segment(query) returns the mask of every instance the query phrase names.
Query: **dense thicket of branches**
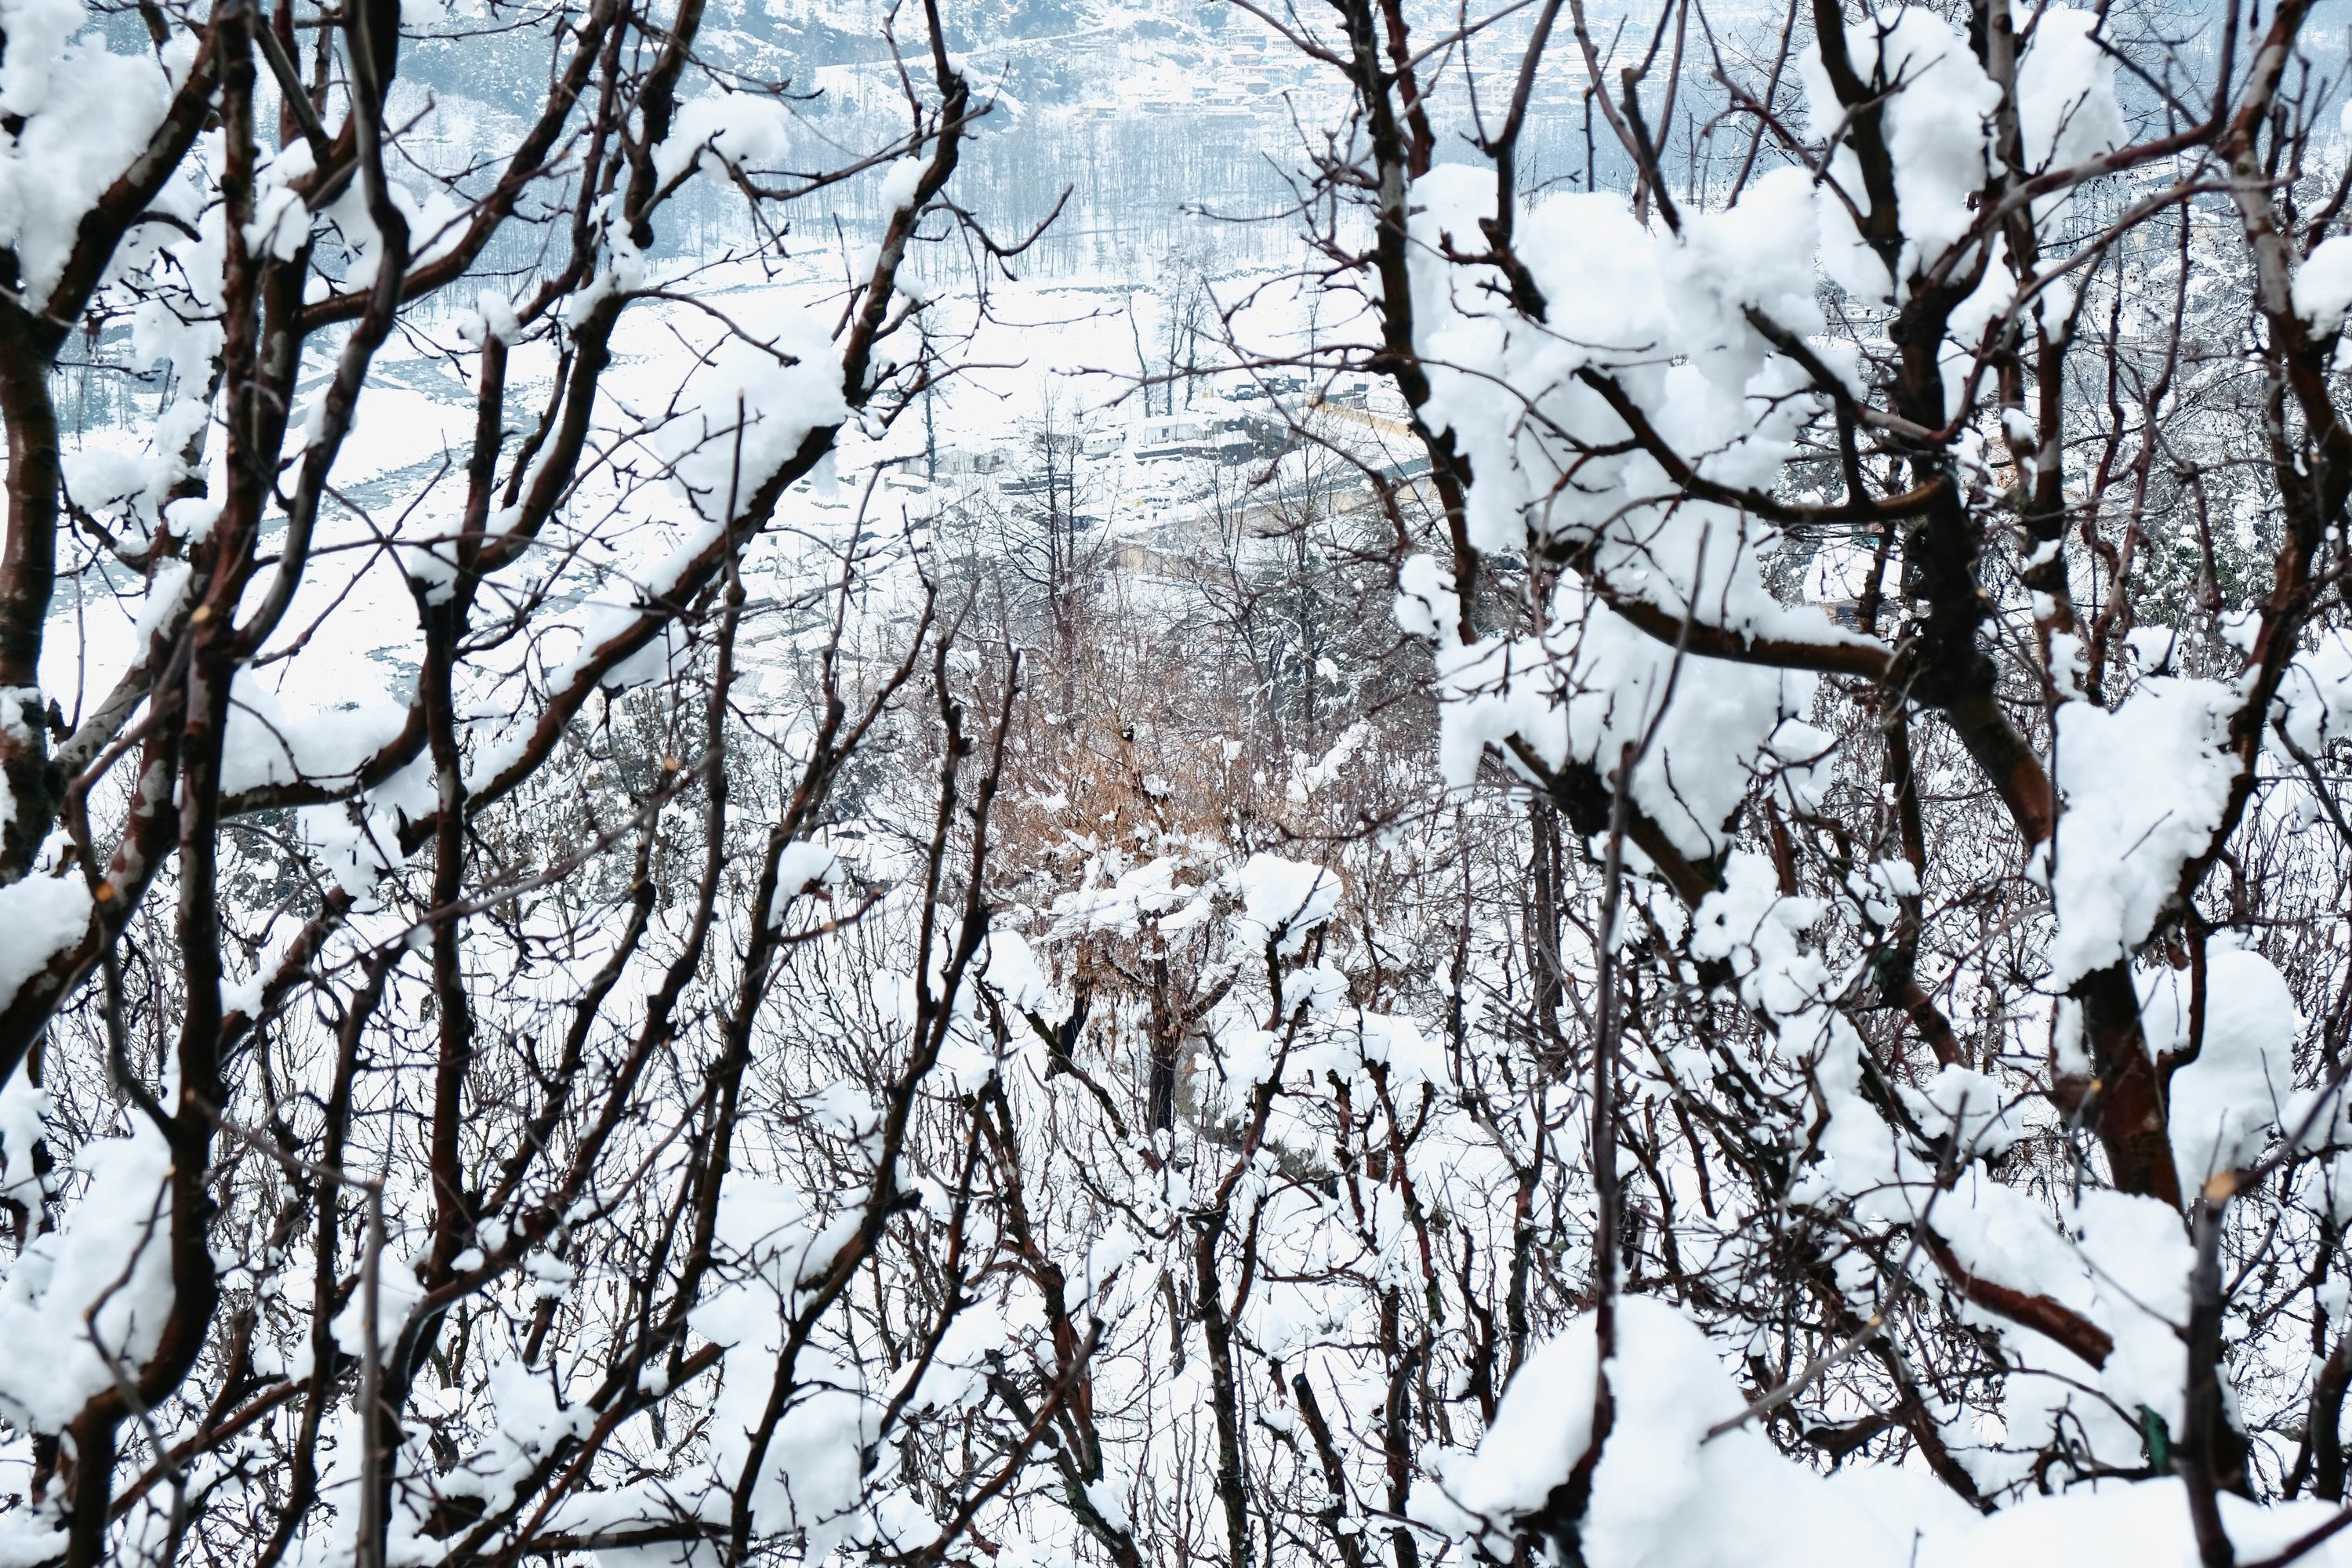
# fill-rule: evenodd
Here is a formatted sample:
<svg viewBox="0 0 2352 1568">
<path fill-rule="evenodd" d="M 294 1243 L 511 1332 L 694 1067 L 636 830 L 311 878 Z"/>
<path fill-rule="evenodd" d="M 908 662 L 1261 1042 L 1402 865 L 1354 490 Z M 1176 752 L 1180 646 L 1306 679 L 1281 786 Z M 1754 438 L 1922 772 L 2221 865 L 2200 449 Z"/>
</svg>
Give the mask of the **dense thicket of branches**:
<svg viewBox="0 0 2352 1568">
<path fill-rule="evenodd" d="M 2351 181 L 2305 0 L 2223 8 L 2192 41 L 2156 9 L 1791 7 L 1747 31 L 1689 0 L 1607 25 L 1571 0 L 1448 16 L 1383 0 L 1237 7 L 1325 76 L 1340 108 L 1286 157 L 1304 262 L 1285 279 L 1181 279 L 1137 397 L 1160 407 L 1224 325 L 1228 380 L 1313 384 L 1266 454 L 1217 469 L 1161 528 L 1110 535 L 1070 416 L 1049 402 L 994 497 L 892 521 L 877 490 L 803 505 L 838 443 L 923 418 L 958 350 L 936 299 L 959 257 L 979 316 L 1024 247 L 973 219 L 957 166 L 987 100 L 958 67 L 936 4 L 904 15 L 903 128 L 864 147 L 738 68 L 701 1 L 505 6 L 424 26 L 393 3 L 142 5 L 101 28 L 52 0 L 0 9 L 0 412 L 10 437 L 0 614 L 0 1184 L 13 1229 L 0 1304 L 0 1552 L 9 1563 L 1024 1562 L 1418 1568 L 1435 1556 L 1622 1564 L 2071 1551 L 2092 1520 L 2205 1565 L 2283 1560 L 2344 1521 L 2352 995 L 2343 326 L 2352 301 Z M 536 116 L 489 162 L 401 71 L 422 33 L 544 57 Z M 774 283 L 814 198 L 856 180 L 885 216 L 827 286 Z M 427 376 L 466 384 L 463 444 L 423 448 L 406 489 L 338 478 L 402 434 Z M 1596 127 L 1580 189 L 1528 189 L 1531 103 L 1578 81 Z M 59 372 L 137 374 L 141 429 L 65 451 Z M 718 254 L 669 230 L 716 198 L 740 205 Z M 1253 312 L 1296 293 L 1317 324 L 1269 341 Z M 1369 374 L 1402 404 L 1395 418 L 1337 398 Z"/>
</svg>

